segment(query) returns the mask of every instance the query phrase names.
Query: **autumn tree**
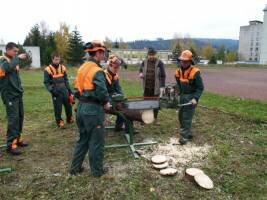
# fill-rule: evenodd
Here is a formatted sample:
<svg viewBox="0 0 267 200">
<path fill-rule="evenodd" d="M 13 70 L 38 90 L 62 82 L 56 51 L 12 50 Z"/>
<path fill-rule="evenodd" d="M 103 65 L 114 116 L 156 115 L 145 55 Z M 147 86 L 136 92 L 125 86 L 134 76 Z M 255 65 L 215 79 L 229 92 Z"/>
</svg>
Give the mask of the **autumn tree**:
<svg viewBox="0 0 267 200">
<path fill-rule="evenodd" d="M 65 23 L 60 23 L 59 30 L 55 32 L 54 37 L 55 42 L 57 51 L 61 56 L 64 62 L 65 61 L 66 61 L 67 54 L 69 46 L 69 37 L 70 39 L 69 26 Z"/>
</svg>

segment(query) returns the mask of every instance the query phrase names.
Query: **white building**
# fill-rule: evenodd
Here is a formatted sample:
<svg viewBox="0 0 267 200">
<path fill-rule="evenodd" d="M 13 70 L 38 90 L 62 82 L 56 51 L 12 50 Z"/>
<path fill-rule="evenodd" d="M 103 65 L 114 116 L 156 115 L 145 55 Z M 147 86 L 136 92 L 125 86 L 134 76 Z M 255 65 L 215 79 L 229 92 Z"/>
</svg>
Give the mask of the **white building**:
<svg viewBox="0 0 267 200">
<path fill-rule="evenodd" d="M 249 61 L 258 62 L 260 58 L 261 44 L 263 29 L 263 22 L 254 20 L 256 21 L 251 21 L 250 20 L 249 25 L 240 27 L 239 41 L 239 48 L 238 53 L 240 62 L 241 61 Z"/>
<path fill-rule="evenodd" d="M 261 43 L 260 61 L 260 64 L 267 64 L 267 4 L 265 8 L 263 11 L 264 11 L 264 15 L 263 30 L 262 38 Z"/>
<path fill-rule="evenodd" d="M 241 61 L 250 62 L 254 62 L 262 64 L 267 64 L 267 4 L 264 10 L 264 17 L 263 22 L 257 20 L 251 21 L 250 20 L 249 25 L 240 27 L 239 42 L 239 46 L 238 53 L 240 62 Z"/>
<path fill-rule="evenodd" d="M 41 67 L 40 58 L 40 48 L 36 46 L 24 46 L 23 48 L 26 50 L 29 55 L 31 55 L 32 59 L 32 62 L 31 67 L 34 68 L 39 68 Z M 1 45 L 0 43 L 0 54 L 4 53 L 5 51 L 5 45 Z"/>
</svg>

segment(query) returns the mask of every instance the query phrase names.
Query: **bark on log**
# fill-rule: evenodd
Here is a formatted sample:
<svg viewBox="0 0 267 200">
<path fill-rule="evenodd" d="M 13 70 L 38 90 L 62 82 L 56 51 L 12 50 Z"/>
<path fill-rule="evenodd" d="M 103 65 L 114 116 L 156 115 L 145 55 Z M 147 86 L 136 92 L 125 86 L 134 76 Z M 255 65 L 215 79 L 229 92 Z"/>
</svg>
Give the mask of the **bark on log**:
<svg viewBox="0 0 267 200">
<path fill-rule="evenodd" d="M 124 106 L 123 102 L 118 102 L 116 105 L 115 110 L 109 112 L 109 114 L 115 114 L 119 111 L 120 112 L 124 115 L 129 119 L 135 121 L 144 122 L 142 123 L 149 124 L 154 122 L 154 114 L 153 109 L 147 110 L 139 110 L 129 109 Z"/>
</svg>

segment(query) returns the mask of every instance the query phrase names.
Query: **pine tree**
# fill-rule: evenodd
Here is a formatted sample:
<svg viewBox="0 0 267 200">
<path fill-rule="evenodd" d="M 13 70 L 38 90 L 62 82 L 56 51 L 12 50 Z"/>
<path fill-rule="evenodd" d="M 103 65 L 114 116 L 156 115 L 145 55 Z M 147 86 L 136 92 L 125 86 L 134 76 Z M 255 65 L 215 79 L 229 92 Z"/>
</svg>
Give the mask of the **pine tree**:
<svg viewBox="0 0 267 200">
<path fill-rule="evenodd" d="M 200 60 L 199 56 L 193 46 L 191 46 L 190 49 L 191 53 L 192 51 L 193 56 L 193 60 L 196 65 Z"/>
<path fill-rule="evenodd" d="M 30 31 L 25 40 L 23 45 L 26 46 L 39 46 L 40 48 L 40 53 L 41 65 L 46 65 L 50 63 L 51 62 L 50 55 L 53 51 L 56 51 L 56 46 L 54 40 L 54 35 L 53 33 L 48 31 L 48 29 L 44 30 L 41 32 L 40 30 L 40 26 L 37 24 L 35 24 Z"/>
<path fill-rule="evenodd" d="M 114 43 L 113 48 L 118 49 L 119 47 L 119 42 L 116 40 Z"/>
<path fill-rule="evenodd" d="M 210 59 L 208 64 L 217 64 L 217 59 L 215 54 L 213 54 Z"/>
<path fill-rule="evenodd" d="M 39 26 L 38 24 L 35 24 L 31 29 L 27 36 L 26 37 L 23 44 L 25 47 L 25 45 L 29 46 L 33 45 L 34 46 L 40 46 L 40 45 L 42 38 Z"/>
<path fill-rule="evenodd" d="M 81 64 L 83 60 L 84 54 L 83 48 L 83 44 L 82 37 L 76 27 L 75 26 L 75 30 L 70 34 L 69 43 L 69 48 L 67 54 L 68 55 L 67 59 L 69 64 L 74 65 Z"/>
<path fill-rule="evenodd" d="M 43 41 L 45 46 L 44 45 L 42 57 L 41 58 L 43 65 L 49 65 L 51 62 L 51 54 L 56 51 L 56 45 L 54 37 L 54 33 L 50 32 L 52 33 L 49 33 Z"/>
<path fill-rule="evenodd" d="M 218 50 L 217 57 L 218 60 L 222 60 L 224 62 L 226 58 L 226 57 L 225 53 L 226 55 L 226 50 L 224 45 L 221 45 Z"/>
<path fill-rule="evenodd" d="M 182 49 L 179 42 L 177 42 L 173 49 L 172 54 L 172 60 L 174 61 L 178 61 L 179 56 L 181 55 Z"/>
<path fill-rule="evenodd" d="M 26 67 L 30 67 L 32 62 L 32 58 L 31 54 L 24 49 L 22 45 L 18 44 L 19 48 L 19 50 L 18 54 L 26 53 L 27 55 L 27 59 L 24 60 L 20 60 L 20 67 L 22 68 Z"/>
</svg>

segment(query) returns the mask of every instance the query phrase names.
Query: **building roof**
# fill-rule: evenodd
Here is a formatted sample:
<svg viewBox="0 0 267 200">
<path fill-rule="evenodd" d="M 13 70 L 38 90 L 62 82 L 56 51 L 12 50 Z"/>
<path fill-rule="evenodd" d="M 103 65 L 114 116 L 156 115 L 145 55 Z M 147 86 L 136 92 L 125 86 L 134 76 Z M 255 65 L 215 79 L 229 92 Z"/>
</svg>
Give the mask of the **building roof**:
<svg viewBox="0 0 267 200">
<path fill-rule="evenodd" d="M 253 21 L 249 21 L 250 26 L 251 25 L 256 24 L 263 24 L 263 22 L 258 20 L 251 20 Z"/>
</svg>

